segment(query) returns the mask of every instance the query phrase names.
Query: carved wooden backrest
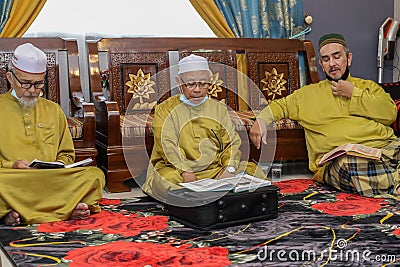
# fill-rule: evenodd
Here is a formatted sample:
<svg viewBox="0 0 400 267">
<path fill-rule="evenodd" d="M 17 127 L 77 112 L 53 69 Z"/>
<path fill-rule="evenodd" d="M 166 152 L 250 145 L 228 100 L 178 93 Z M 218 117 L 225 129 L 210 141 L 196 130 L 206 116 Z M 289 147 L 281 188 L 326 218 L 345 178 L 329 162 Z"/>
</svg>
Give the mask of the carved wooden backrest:
<svg viewBox="0 0 400 267">
<path fill-rule="evenodd" d="M 270 45 L 266 45 L 264 49 L 245 49 L 246 61 L 247 61 L 248 75 L 252 82 L 257 86 L 259 90 L 250 90 L 250 108 L 258 110 L 264 108 L 271 100 L 281 98 L 293 93 L 294 91 L 307 84 L 314 83 L 319 81 L 314 48 L 310 41 L 304 41 L 285 39 L 275 39 L 267 41 Z"/>
<path fill-rule="evenodd" d="M 134 112 L 147 112 L 152 109 L 155 104 L 162 101 L 170 96 L 170 78 L 167 69 L 169 66 L 168 50 L 155 50 L 139 48 L 135 47 L 133 42 L 130 42 L 123 39 L 102 39 L 97 43 L 99 54 L 104 50 L 107 54 L 108 67 L 109 75 L 108 79 L 110 88 L 110 101 L 117 101 L 121 114 L 124 114 L 128 107 Z"/>
<path fill-rule="evenodd" d="M 120 113 L 124 113 L 129 102 L 133 99 L 137 105 L 138 109 L 152 106 L 155 100 L 161 101 L 169 96 L 170 84 L 170 77 L 166 77 L 161 81 L 157 80 L 153 86 L 155 93 L 145 94 L 146 90 L 139 90 L 140 94 L 129 93 L 136 90 L 133 86 L 135 77 L 141 76 L 146 80 L 148 74 L 153 78 L 155 73 L 165 70 L 169 65 L 168 51 L 178 51 L 179 59 L 192 53 L 207 57 L 209 61 L 222 63 L 234 69 L 238 68 L 246 74 L 246 68 L 248 75 L 259 88 L 264 88 L 268 84 L 261 82 L 265 77 L 266 71 L 272 74 L 283 74 L 281 84 L 286 90 L 280 89 L 279 93 L 283 96 L 292 92 L 302 85 L 318 81 L 318 75 L 314 50 L 311 42 L 292 39 L 265 39 L 243 38 L 107 38 L 88 44 L 89 52 L 89 62 L 91 66 L 91 81 L 92 99 L 101 101 L 105 99 L 118 102 Z M 238 77 L 236 72 L 232 73 L 226 71 L 228 67 L 217 67 L 212 64 L 213 74 L 218 73 L 218 79 L 223 81 L 226 87 L 221 86 L 222 92 L 218 92 L 216 98 L 220 100 L 225 100 L 230 107 L 236 110 L 243 109 L 243 101 L 249 101 L 252 108 L 262 108 L 267 103 L 259 96 L 263 95 L 270 99 L 282 96 L 263 89 L 261 94 L 248 91 L 243 76 Z M 101 87 L 101 79 L 99 62 L 101 62 L 100 53 L 106 54 L 106 68 L 109 73 L 108 79 L 110 90 L 110 98 L 104 97 Z M 299 54 L 304 54 L 305 72 L 299 72 Z M 233 91 L 239 93 L 241 100 L 235 94 L 232 98 Z M 225 88 L 233 88 L 235 90 L 226 92 Z M 285 79 L 287 84 L 282 84 Z"/>
<path fill-rule="evenodd" d="M 287 96 L 300 87 L 300 78 L 298 56 L 295 52 L 268 52 L 257 50 L 246 50 L 246 54 L 248 65 L 248 69 L 249 77 L 260 90 L 251 90 L 250 104 L 252 109 L 261 109 L 267 105 L 272 100 Z"/>
<path fill-rule="evenodd" d="M 185 50 L 183 51 L 179 51 L 179 55 L 180 59 L 189 55 L 192 54 L 198 55 L 204 57 L 208 60 L 211 73 L 211 85 L 208 92 L 209 97 L 216 99 L 226 104 L 235 111 L 237 108 L 237 99 L 236 95 L 237 91 L 237 84 L 236 61 L 236 50 L 195 50 L 191 51 Z"/>
</svg>

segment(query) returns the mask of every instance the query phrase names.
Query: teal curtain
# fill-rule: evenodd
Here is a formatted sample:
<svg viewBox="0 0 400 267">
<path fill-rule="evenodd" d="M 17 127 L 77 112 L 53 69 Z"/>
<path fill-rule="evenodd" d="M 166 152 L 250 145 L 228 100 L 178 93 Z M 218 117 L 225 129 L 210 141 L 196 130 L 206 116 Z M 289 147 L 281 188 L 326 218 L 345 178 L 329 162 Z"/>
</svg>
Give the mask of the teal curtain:
<svg viewBox="0 0 400 267">
<path fill-rule="evenodd" d="M 229 26 L 237 38 L 288 38 L 304 30 L 303 5 L 301 0 L 214 0 L 214 1 L 218 8 L 224 16 Z"/>
<path fill-rule="evenodd" d="M 302 0 L 214 0 L 215 3 L 227 22 L 235 37 L 240 38 L 283 38 L 298 37 L 302 38 L 307 31 L 304 26 L 303 7 Z M 300 53 L 299 56 L 300 86 L 306 85 L 305 63 L 304 54 Z"/>
<path fill-rule="evenodd" d="M 14 0 L 0 0 L 0 33 L 3 29 L 3 28 L 7 21 L 8 20 L 12 5 L 13 1 Z"/>
</svg>

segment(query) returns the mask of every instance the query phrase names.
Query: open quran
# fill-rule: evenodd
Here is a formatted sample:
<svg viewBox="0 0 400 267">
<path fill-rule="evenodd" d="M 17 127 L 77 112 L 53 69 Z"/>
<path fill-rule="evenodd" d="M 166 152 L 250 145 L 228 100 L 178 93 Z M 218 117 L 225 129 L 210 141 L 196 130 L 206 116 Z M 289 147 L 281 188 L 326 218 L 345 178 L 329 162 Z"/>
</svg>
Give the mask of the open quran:
<svg viewBox="0 0 400 267">
<path fill-rule="evenodd" d="M 318 165 L 321 166 L 327 162 L 333 159 L 345 154 L 355 156 L 367 158 L 376 160 L 380 159 L 382 154 L 382 150 L 377 148 L 373 148 L 363 145 L 359 144 L 355 144 L 347 143 L 336 148 L 325 154 L 319 162 Z"/>
<path fill-rule="evenodd" d="M 91 163 L 94 160 L 91 158 L 87 158 L 87 159 L 80 161 L 67 165 L 66 165 L 61 162 L 48 162 L 42 161 L 35 159 L 31 162 L 30 162 L 29 166 L 30 168 L 45 169 L 67 168 L 71 168 L 81 166 L 85 166 Z"/>
</svg>

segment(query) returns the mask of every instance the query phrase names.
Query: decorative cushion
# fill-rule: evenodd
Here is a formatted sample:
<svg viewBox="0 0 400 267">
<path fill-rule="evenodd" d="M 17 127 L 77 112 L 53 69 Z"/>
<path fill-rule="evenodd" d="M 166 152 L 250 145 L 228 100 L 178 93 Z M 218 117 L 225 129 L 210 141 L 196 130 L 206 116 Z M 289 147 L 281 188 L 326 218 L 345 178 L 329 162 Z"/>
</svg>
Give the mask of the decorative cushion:
<svg viewBox="0 0 400 267">
<path fill-rule="evenodd" d="M 255 118 L 260 112 L 260 110 L 245 110 L 241 111 L 230 111 L 230 115 L 231 119 L 234 124 L 237 131 L 249 131 L 252 126 L 254 122 Z M 275 122 L 275 121 L 268 125 L 268 130 L 276 130 L 297 129 L 302 129 L 302 126 L 299 125 L 297 121 L 292 120 L 288 119 L 282 119 L 279 121 Z"/>
<path fill-rule="evenodd" d="M 71 117 L 67 117 L 67 121 L 69 129 L 71 133 L 73 139 L 78 139 L 82 137 L 83 129 L 83 122 L 77 118 Z"/>
<path fill-rule="evenodd" d="M 131 114 L 126 116 L 124 115 L 120 115 L 120 124 L 122 137 L 145 137 L 146 133 L 148 135 L 153 135 L 152 129 L 151 125 L 154 118 L 154 114 L 146 114 L 137 113 L 135 114 Z"/>
<path fill-rule="evenodd" d="M 154 114 L 142 114 L 139 113 L 135 114 L 131 114 L 126 116 L 122 115 L 120 117 L 120 124 L 122 137 L 143 137 L 146 135 L 153 135 L 151 125 L 154 118 Z M 237 131 L 248 131 L 253 124 L 255 116 L 260 112 L 258 111 L 245 110 L 243 111 L 229 111 L 231 119 L 234 124 Z M 283 119 L 278 122 L 271 123 L 268 127 L 269 130 L 301 129 L 303 128 L 295 121 L 288 119 Z"/>
</svg>

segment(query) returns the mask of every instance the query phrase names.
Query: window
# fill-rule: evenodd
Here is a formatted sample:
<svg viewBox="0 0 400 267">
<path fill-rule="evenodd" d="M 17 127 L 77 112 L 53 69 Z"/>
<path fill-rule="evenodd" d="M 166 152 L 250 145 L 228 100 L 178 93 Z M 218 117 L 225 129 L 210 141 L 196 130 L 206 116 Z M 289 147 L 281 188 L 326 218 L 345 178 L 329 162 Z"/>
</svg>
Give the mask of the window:
<svg viewBox="0 0 400 267">
<path fill-rule="evenodd" d="M 193 7 L 188 0 L 86 0 L 48 0 L 38 16 L 24 36 L 47 36 L 51 33 L 62 33 L 57 36 L 70 35 L 79 35 L 86 34 L 108 36 L 138 36 L 187 37 L 215 37 L 215 35 Z"/>
<path fill-rule="evenodd" d="M 44 6 L 38 16 L 23 37 L 52 37 L 71 38 L 76 39 L 78 43 L 81 79 L 82 88 L 89 88 L 89 79 L 87 71 L 88 67 L 87 57 L 83 56 L 87 53 L 86 40 L 96 40 L 102 37 L 216 37 L 206 23 L 200 16 L 188 0 L 91 0 L 47 0 Z M 88 90 L 83 92 L 86 100 L 90 99 Z"/>
</svg>

